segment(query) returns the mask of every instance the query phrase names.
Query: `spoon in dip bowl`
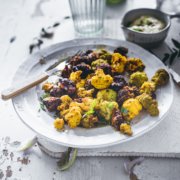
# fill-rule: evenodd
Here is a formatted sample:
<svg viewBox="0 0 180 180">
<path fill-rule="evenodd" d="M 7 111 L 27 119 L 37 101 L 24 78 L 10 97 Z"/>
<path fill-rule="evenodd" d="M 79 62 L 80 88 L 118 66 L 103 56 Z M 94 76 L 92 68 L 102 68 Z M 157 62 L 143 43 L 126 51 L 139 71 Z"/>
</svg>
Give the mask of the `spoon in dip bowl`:
<svg viewBox="0 0 180 180">
<path fill-rule="evenodd" d="M 128 11 L 124 16 L 122 20 L 121 26 L 123 30 L 126 40 L 136 43 L 146 48 L 150 48 L 155 47 L 162 43 L 167 36 L 169 29 L 171 25 L 171 19 L 174 18 L 180 18 L 180 14 L 169 15 L 157 9 L 139 8 L 140 9 L 136 9 Z"/>
</svg>

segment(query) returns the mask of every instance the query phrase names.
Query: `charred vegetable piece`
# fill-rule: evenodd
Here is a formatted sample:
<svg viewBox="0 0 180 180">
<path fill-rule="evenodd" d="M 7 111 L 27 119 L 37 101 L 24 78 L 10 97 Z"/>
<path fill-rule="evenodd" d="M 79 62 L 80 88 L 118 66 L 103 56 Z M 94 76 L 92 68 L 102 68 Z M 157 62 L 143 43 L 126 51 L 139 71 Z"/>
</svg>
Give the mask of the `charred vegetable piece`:
<svg viewBox="0 0 180 180">
<path fill-rule="evenodd" d="M 48 110 L 48 111 L 53 112 L 51 111 L 56 111 L 58 106 L 60 105 L 61 101 L 59 98 L 53 97 L 48 97 L 44 99 L 43 98 L 43 103 L 46 107 Z"/>
<path fill-rule="evenodd" d="M 70 108 L 68 113 L 66 114 L 64 118 L 66 118 L 64 119 L 68 122 L 68 126 L 71 128 L 76 128 L 80 123 L 82 117 L 80 109 L 77 107 L 73 107 L 71 108 Z"/>
<path fill-rule="evenodd" d="M 145 93 L 144 93 L 140 95 L 135 98 L 138 99 L 138 100 L 142 105 L 144 109 L 146 109 L 151 116 L 155 116 L 159 115 L 159 113 L 158 104 L 156 100 L 154 99 L 149 95 Z"/>
<path fill-rule="evenodd" d="M 113 101 L 112 102 L 106 101 L 101 101 L 98 106 L 98 112 L 106 121 L 110 121 L 112 114 L 112 113 L 114 109 L 118 109 L 118 105 L 117 102 Z"/>
<path fill-rule="evenodd" d="M 153 76 L 151 80 L 154 82 L 157 87 L 162 86 L 167 84 L 169 80 L 169 76 L 168 72 L 164 69 L 158 69 L 160 70 L 156 71 L 155 75 Z"/>
<path fill-rule="evenodd" d="M 144 82 L 140 88 L 140 93 L 145 93 L 151 95 L 155 92 L 156 88 L 155 83 L 151 81 L 148 81 Z"/>
<path fill-rule="evenodd" d="M 117 101 L 120 106 L 122 105 L 125 100 L 136 97 L 138 94 L 139 96 L 139 92 L 137 88 L 138 87 L 132 86 L 134 87 L 124 86 L 123 89 L 119 90 L 118 93 Z"/>
<path fill-rule="evenodd" d="M 95 126 L 96 126 L 96 125 L 98 122 L 98 117 L 90 114 L 91 115 L 88 115 L 83 118 L 82 117 L 81 124 L 84 128 L 91 128 Z"/>
<path fill-rule="evenodd" d="M 123 116 L 125 120 L 130 121 L 138 115 L 142 109 L 142 106 L 138 100 L 133 98 L 129 98 L 131 99 L 126 100 L 123 104 L 121 108 L 121 111 Z"/>
<path fill-rule="evenodd" d="M 97 99 L 101 100 L 112 101 L 116 101 L 117 95 L 117 94 L 114 90 L 108 89 L 103 89 L 105 90 L 100 90 L 97 94 Z"/>
<path fill-rule="evenodd" d="M 102 65 L 98 65 L 97 68 L 98 69 L 102 69 L 106 75 L 107 74 L 112 75 L 112 69 L 110 65 L 108 64 L 100 64 Z"/>
<path fill-rule="evenodd" d="M 121 75 L 116 75 L 118 76 L 114 76 L 113 81 L 113 82 L 110 87 L 114 90 L 117 91 L 121 89 L 126 85 L 127 85 L 127 84 L 123 76 Z"/>
<path fill-rule="evenodd" d="M 51 83 L 47 82 L 43 84 L 42 89 L 47 92 L 51 92 L 50 91 L 53 87 L 54 85 Z"/>
<path fill-rule="evenodd" d="M 91 79 L 91 84 L 97 89 L 103 89 L 108 88 L 111 84 L 113 80 L 113 78 L 109 75 L 105 75 L 102 69 L 97 69 L 95 73 L 95 77 L 94 75 Z"/>
<path fill-rule="evenodd" d="M 118 53 L 124 56 L 126 56 L 128 52 L 128 48 L 124 47 L 119 47 L 115 49 L 114 52 L 114 53 Z"/>
<path fill-rule="evenodd" d="M 114 109 L 112 113 L 111 124 L 115 129 L 120 130 L 120 126 L 123 122 L 124 124 L 124 119 L 119 109 Z"/>
<path fill-rule="evenodd" d="M 126 57 L 121 55 L 122 54 L 117 53 L 113 53 L 112 56 L 111 62 L 111 66 L 114 72 L 119 73 L 123 73 L 124 71 L 125 65 L 127 60 Z"/>
<path fill-rule="evenodd" d="M 62 130 L 64 127 L 64 121 L 61 117 L 61 120 L 60 118 L 56 118 L 54 121 L 54 127 L 58 130 Z"/>
<path fill-rule="evenodd" d="M 121 125 L 120 123 L 120 131 L 124 134 L 126 134 L 130 136 L 132 135 L 132 130 L 130 125 L 126 123 L 122 123 Z"/>
<path fill-rule="evenodd" d="M 143 71 L 145 68 L 145 66 L 140 58 L 130 58 L 128 59 L 127 60 L 126 67 L 125 68 L 127 72 L 132 73 L 138 71 Z"/>
<path fill-rule="evenodd" d="M 104 65 L 105 64 L 109 65 L 108 64 L 107 60 L 102 59 L 98 59 L 94 61 L 93 61 L 91 65 L 92 69 L 95 70 L 97 69 L 97 67 L 103 64 Z"/>
<path fill-rule="evenodd" d="M 64 69 L 62 71 L 61 76 L 64 78 L 69 78 L 72 71 L 72 68 L 67 65 L 65 65 Z"/>
<path fill-rule="evenodd" d="M 132 74 L 131 75 L 129 81 L 130 85 L 133 85 L 139 88 L 139 86 L 140 88 L 142 84 L 146 81 L 148 81 L 148 78 L 145 72 L 136 72 Z"/>
<path fill-rule="evenodd" d="M 85 79 L 89 74 L 93 72 L 91 69 L 91 66 L 87 64 L 83 63 L 79 64 L 78 65 L 73 67 L 73 71 L 82 71 L 81 76 L 80 74 L 81 78 Z"/>
</svg>

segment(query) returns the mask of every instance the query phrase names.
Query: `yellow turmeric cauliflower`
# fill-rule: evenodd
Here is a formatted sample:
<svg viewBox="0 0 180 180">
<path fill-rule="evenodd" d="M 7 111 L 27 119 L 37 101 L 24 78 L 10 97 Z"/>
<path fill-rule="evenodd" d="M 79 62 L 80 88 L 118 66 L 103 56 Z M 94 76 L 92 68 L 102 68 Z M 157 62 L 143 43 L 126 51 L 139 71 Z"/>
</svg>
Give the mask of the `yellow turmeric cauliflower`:
<svg viewBox="0 0 180 180">
<path fill-rule="evenodd" d="M 84 87 L 84 86 L 86 82 L 86 80 L 84 79 L 82 79 L 76 83 L 76 87 L 77 89 L 80 88 Z"/>
<path fill-rule="evenodd" d="M 51 92 L 49 91 L 53 88 L 53 84 L 48 82 L 47 82 L 43 84 L 42 89 L 47 92 Z"/>
<path fill-rule="evenodd" d="M 107 60 L 102 59 L 98 59 L 94 61 L 91 63 L 91 66 L 94 71 L 95 70 L 96 70 L 99 65 L 104 64 L 108 64 L 107 61 Z"/>
<path fill-rule="evenodd" d="M 151 81 L 148 81 L 144 82 L 140 88 L 140 93 L 144 93 L 149 94 L 151 95 L 154 91 L 155 93 L 156 88 L 155 83 Z"/>
<path fill-rule="evenodd" d="M 121 55 L 122 54 L 117 53 L 113 53 L 112 56 L 111 62 L 111 66 L 113 70 L 114 71 L 120 73 L 124 72 L 125 65 L 127 61 L 126 57 Z"/>
<path fill-rule="evenodd" d="M 120 123 L 120 131 L 124 134 L 126 134 L 130 136 L 132 135 L 132 130 L 130 125 L 126 123 L 122 123 L 121 125 Z"/>
<path fill-rule="evenodd" d="M 78 97 L 82 97 L 80 98 L 87 97 L 92 97 L 93 93 L 94 93 L 94 89 L 92 89 L 86 90 L 86 89 L 82 87 L 83 88 L 79 88 L 77 91 L 77 93 Z"/>
<path fill-rule="evenodd" d="M 58 130 L 62 130 L 64 127 L 64 120 L 59 118 L 56 118 L 54 121 L 54 127 Z"/>
<path fill-rule="evenodd" d="M 142 109 L 142 106 L 138 100 L 133 98 L 129 98 L 131 99 L 126 100 L 123 104 L 121 108 L 121 110 L 122 114 L 125 119 L 125 120 L 130 121 L 138 115 Z"/>
<path fill-rule="evenodd" d="M 80 77 L 82 73 L 82 72 L 80 69 L 79 71 L 73 72 L 71 73 L 69 78 L 71 81 L 78 82 L 81 80 L 81 77 Z"/>
<path fill-rule="evenodd" d="M 109 87 L 113 81 L 113 78 L 109 75 L 105 75 L 102 69 L 97 69 L 95 73 L 95 77 L 94 75 L 91 79 L 91 84 L 97 89 L 104 89 Z"/>
<path fill-rule="evenodd" d="M 98 91 L 97 95 L 97 99 L 102 100 L 112 101 L 116 101 L 117 95 L 117 94 L 114 90 L 110 89 L 106 89 Z"/>
<path fill-rule="evenodd" d="M 64 117 L 67 122 L 69 127 L 72 128 L 73 128 L 77 127 L 80 123 L 82 116 L 80 111 L 78 107 L 73 107 L 71 108 L 70 108 L 68 113 L 64 116 L 66 117 Z"/>
</svg>

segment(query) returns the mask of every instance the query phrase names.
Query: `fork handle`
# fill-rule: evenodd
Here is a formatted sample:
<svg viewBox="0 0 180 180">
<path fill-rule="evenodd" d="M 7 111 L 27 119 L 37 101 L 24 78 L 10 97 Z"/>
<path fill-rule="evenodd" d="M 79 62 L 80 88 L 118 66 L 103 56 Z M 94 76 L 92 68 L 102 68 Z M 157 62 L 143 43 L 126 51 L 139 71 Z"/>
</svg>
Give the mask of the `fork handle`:
<svg viewBox="0 0 180 180">
<path fill-rule="evenodd" d="M 16 85 L 16 86 L 8 88 L 1 92 L 1 97 L 3 100 L 7 100 L 12 98 L 18 95 L 19 95 L 29 89 L 35 86 L 48 79 L 49 76 L 45 73 L 39 76 L 40 77 L 35 77 L 28 79 L 28 80 Z"/>
</svg>

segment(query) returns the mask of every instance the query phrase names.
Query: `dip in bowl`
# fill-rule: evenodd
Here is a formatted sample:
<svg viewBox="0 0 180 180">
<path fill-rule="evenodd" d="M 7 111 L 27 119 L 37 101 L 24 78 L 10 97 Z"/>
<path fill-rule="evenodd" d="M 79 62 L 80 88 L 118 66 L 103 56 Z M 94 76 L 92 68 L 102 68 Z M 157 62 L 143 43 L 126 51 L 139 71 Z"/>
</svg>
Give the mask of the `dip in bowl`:
<svg viewBox="0 0 180 180">
<path fill-rule="evenodd" d="M 126 40 L 133 42 L 142 46 L 146 48 L 153 48 L 157 46 L 162 43 L 165 39 L 168 33 L 171 23 L 171 18 L 178 17 L 179 17 L 179 14 L 175 15 L 169 15 L 164 13 L 159 10 L 155 9 L 141 8 L 140 9 L 136 9 L 128 11 L 124 16 L 122 20 L 121 26 L 123 30 Z"/>
</svg>

